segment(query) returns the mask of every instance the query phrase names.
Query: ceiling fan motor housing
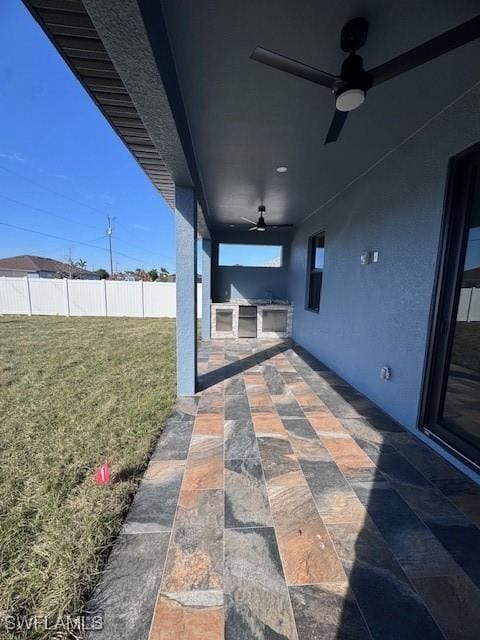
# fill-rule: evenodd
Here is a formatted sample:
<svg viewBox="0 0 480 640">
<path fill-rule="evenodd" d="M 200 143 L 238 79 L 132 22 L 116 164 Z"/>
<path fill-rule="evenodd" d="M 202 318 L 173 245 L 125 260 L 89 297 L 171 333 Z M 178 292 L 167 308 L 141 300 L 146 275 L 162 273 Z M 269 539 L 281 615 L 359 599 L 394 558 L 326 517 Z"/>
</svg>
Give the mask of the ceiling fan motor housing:
<svg viewBox="0 0 480 640">
<path fill-rule="evenodd" d="M 340 111 L 346 112 L 355 109 L 364 102 L 366 93 L 372 84 L 369 75 L 363 68 L 363 61 L 362 57 L 354 53 L 350 53 L 350 55 L 343 61 L 341 74 L 342 82 L 335 92 L 336 102 L 336 108 Z"/>
</svg>

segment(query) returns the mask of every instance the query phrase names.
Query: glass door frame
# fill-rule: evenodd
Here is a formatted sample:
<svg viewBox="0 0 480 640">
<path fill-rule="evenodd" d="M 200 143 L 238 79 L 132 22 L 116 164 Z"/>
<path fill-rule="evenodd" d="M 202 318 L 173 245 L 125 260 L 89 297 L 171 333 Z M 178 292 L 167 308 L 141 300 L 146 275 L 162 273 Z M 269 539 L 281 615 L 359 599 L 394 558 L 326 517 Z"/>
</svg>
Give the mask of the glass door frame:
<svg viewBox="0 0 480 640">
<path fill-rule="evenodd" d="M 469 215 L 472 199 L 475 174 L 475 165 L 480 165 L 480 142 L 450 159 L 444 203 L 444 210 L 434 298 L 431 311 L 431 326 L 424 380 L 424 390 L 420 418 L 420 429 L 428 436 L 437 441 L 465 463 L 479 471 L 480 467 L 480 451 L 466 441 L 455 434 L 440 422 L 443 410 L 454 336 L 469 229 Z"/>
</svg>

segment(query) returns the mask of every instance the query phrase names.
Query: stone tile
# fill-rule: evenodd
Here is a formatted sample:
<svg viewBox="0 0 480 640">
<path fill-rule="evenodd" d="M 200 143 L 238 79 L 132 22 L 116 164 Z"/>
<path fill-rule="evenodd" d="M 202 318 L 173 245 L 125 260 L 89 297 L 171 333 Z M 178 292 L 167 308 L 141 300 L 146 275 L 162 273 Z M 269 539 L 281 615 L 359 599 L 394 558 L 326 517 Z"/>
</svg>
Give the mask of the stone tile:
<svg viewBox="0 0 480 640">
<path fill-rule="evenodd" d="M 289 589 L 296 625 L 299 637 L 303 640 L 372 640 L 354 597 L 347 585 L 340 583 L 329 584 L 294 586 Z"/>
<path fill-rule="evenodd" d="M 281 421 L 286 428 L 291 445 L 294 452 L 298 459 L 316 461 L 314 460 L 324 461 L 331 460 L 331 457 L 327 450 L 321 442 L 313 428 L 306 419 L 298 418 L 285 418 Z"/>
<path fill-rule="evenodd" d="M 317 405 L 321 408 L 322 404 L 318 397 L 311 391 L 303 393 L 296 393 L 294 394 L 297 401 L 301 407 L 314 407 Z"/>
<path fill-rule="evenodd" d="M 194 417 L 189 415 L 188 420 L 180 421 L 168 421 L 159 439 L 152 455 L 151 460 L 180 459 L 186 459 L 187 457 L 194 424 Z"/>
<path fill-rule="evenodd" d="M 478 640 L 480 625 L 480 592 L 466 575 L 461 576 L 447 576 L 424 578 L 418 578 L 414 580 L 414 584 L 447 640 Z"/>
<path fill-rule="evenodd" d="M 253 373 L 249 372 L 244 374 L 243 378 L 247 391 L 250 387 L 254 387 L 258 385 L 265 385 L 265 379 L 261 373 Z"/>
<path fill-rule="evenodd" d="M 273 434 L 278 434 L 285 437 L 288 435 L 279 416 L 273 411 L 269 412 L 261 412 L 252 414 L 252 418 L 255 432 L 257 436 Z"/>
<path fill-rule="evenodd" d="M 349 437 L 345 438 L 335 438 L 324 436 L 320 436 L 321 440 L 341 470 L 346 470 L 362 468 L 374 468 L 375 466 L 372 461 L 361 448 L 357 445 L 353 439 Z"/>
<path fill-rule="evenodd" d="M 186 396 L 182 397 L 178 397 L 175 404 L 175 410 L 181 412 L 186 415 L 194 416 L 197 411 L 199 400 L 199 396 Z"/>
<path fill-rule="evenodd" d="M 404 446 L 397 446 L 399 453 L 403 456 L 426 477 L 434 483 L 438 480 L 453 479 L 463 478 L 464 476 L 456 469 L 433 451 L 429 449 L 422 443 L 417 443 Z"/>
<path fill-rule="evenodd" d="M 262 391 L 258 392 L 248 393 L 248 397 L 249 403 L 251 407 L 269 407 L 273 408 L 272 400 L 269 394 Z"/>
<path fill-rule="evenodd" d="M 201 527 L 222 529 L 224 525 L 224 491 L 219 489 L 207 489 L 203 490 L 193 490 L 189 491 L 182 490 L 179 497 L 175 522 L 175 527 Z"/>
<path fill-rule="evenodd" d="M 305 485 L 305 478 L 291 446 L 287 439 L 274 437 L 259 437 L 258 441 L 267 487 L 274 486 L 300 486 Z"/>
<path fill-rule="evenodd" d="M 435 481 L 435 485 L 440 492 L 448 498 L 449 502 L 453 504 L 459 510 L 463 513 L 475 524 L 480 528 L 480 487 L 469 480 L 461 478 L 439 480 Z"/>
<path fill-rule="evenodd" d="M 407 637 L 417 640 L 442 640 L 443 636 L 418 594 L 411 586 L 380 535 L 374 526 L 367 521 L 363 524 L 353 523 L 345 523 L 334 525 L 328 525 L 328 529 L 340 558 L 349 577 L 349 583 L 373 638 L 393 640 L 403 640 Z"/>
<path fill-rule="evenodd" d="M 183 474 L 186 464 L 186 460 L 151 460 L 145 472 L 144 479 L 155 481 L 160 484 L 167 483 L 175 479 L 179 474 Z"/>
<path fill-rule="evenodd" d="M 160 594 L 157 601 L 149 640 L 179 640 L 183 638 L 190 640 L 223 640 L 224 615 L 223 610 L 223 593 L 219 591 L 194 591 L 196 592 Z"/>
<path fill-rule="evenodd" d="M 212 413 L 223 414 L 224 406 L 224 396 L 222 392 L 211 392 L 207 394 L 203 392 L 198 406 L 197 415 L 203 413 L 210 414 Z"/>
<path fill-rule="evenodd" d="M 371 483 L 353 483 L 354 488 L 360 500 L 366 507 L 370 515 L 402 567 L 410 577 L 426 577 L 444 575 L 458 575 L 459 567 L 431 532 L 387 482 L 376 482 L 371 486 L 367 486 Z"/>
<path fill-rule="evenodd" d="M 225 395 L 243 395 L 246 393 L 246 389 L 244 380 L 240 377 L 236 378 L 232 378 L 226 381 L 225 386 Z"/>
<path fill-rule="evenodd" d="M 130 535 L 120 535 L 109 557 L 109 561 L 88 605 L 88 610 L 93 616 L 97 613 L 103 614 L 103 629 L 92 631 L 85 636 L 90 640 L 110 640 L 114 638 L 121 640 L 136 640 L 140 638 L 147 638 L 154 607 L 155 600 L 161 579 L 170 536 L 169 533 L 150 533 Z"/>
<path fill-rule="evenodd" d="M 264 369 L 264 377 L 268 390 L 271 395 L 280 395 L 284 394 L 286 390 L 286 386 L 285 381 L 276 366 L 272 365 L 266 365 Z"/>
<path fill-rule="evenodd" d="M 348 437 L 348 431 L 343 426 L 339 419 L 334 416 L 327 410 L 316 410 L 314 411 L 306 411 L 305 414 L 312 426 L 319 435 L 339 434 Z"/>
<path fill-rule="evenodd" d="M 259 452 L 254 430 L 253 425 L 251 420 L 227 420 L 224 425 L 225 435 L 225 459 L 254 458 L 259 458 Z"/>
<path fill-rule="evenodd" d="M 325 526 L 319 516 L 310 492 L 307 486 L 295 486 L 291 487 L 271 486 L 268 491 L 274 523 L 286 578 L 288 584 L 309 584 L 321 582 L 332 582 L 345 581 L 345 575 L 326 530 Z"/>
<path fill-rule="evenodd" d="M 442 516 L 447 517 L 459 515 L 459 512 L 451 502 L 432 486 L 430 482 L 412 466 L 399 453 L 389 453 L 380 455 L 377 465 L 383 476 L 387 478 L 392 486 L 402 497 L 417 515 L 421 518 L 425 516 Z"/>
<path fill-rule="evenodd" d="M 278 413 L 281 417 L 299 417 L 303 418 L 305 415 L 302 410 L 299 404 L 294 400 L 287 403 L 277 403 L 276 406 Z"/>
<path fill-rule="evenodd" d="M 223 533 L 220 527 L 208 527 L 176 526 L 171 538 L 161 585 L 161 592 L 176 592 L 196 590 L 214 590 L 223 588 Z"/>
<path fill-rule="evenodd" d="M 151 462 L 149 466 L 149 473 L 157 478 L 150 480 L 146 479 L 140 484 L 123 526 L 123 532 L 131 534 L 136 533 L 159 532 L 171 529 L 175 514 L 177 501 L 184 472 L 185 462 L 169 461 L 165 467 L 163 463 Z"/>
<path fill-rule="evenodd" d="M 267 495 L 262 466 L 259 460 L 251 459 L 242 459 L 238 460 L 226 460 L 225 465 L 225 527 L 249 527 L 272 526 L 272 522 Z"/>
<path fill-rule="evenodd" d="M 260 528 L 256 529 L 226 529 L 225 534 L 225 640 L 259 640 L 260 638 L 280 640 L 296 640 L 297 636 L 287 589 L 284 577 L 273 528 Z"/>
<path fill-rule="evenodd" d="M 429 528 L 435 536 L 480 590 L 480 530 L 474 525 L 464 516 L 459 516 L 455 518 L 427 518 L 426 522 Z M 445 573 L 442 575 L 449 575 Z"/>
<path fill-rule="evenodd" d="M 223 450 L 223 439 L 215 436 L 193 436 L 183 482 L 183 490 L 206 489 L 223 489 L 223 467 L 224 463 Z"/>
<path fill-rule="evenodd" d="M 204 413 L 197 415 L 195 421 L 193 435 L 203 435 L 224 436 L 224 420 L 223 415 L 214 413 Z"/>
<path fill-rule="evenodd" d="M 312 494 L 318 510 L 323 520 L 327 523 L 357 521 L 363 521 L 365 514 L 365 508 L 361 503 L 334 462 L 326 461 L 313 461 L 300 459 L 300 465 Z"/>
<path fill-rule="evenodd" d="M 224 414 L 225 420 L 235 420 L 250 419 L 250 407 L 246 396 L 225 396 L 225 405 Z"/>
</svg>

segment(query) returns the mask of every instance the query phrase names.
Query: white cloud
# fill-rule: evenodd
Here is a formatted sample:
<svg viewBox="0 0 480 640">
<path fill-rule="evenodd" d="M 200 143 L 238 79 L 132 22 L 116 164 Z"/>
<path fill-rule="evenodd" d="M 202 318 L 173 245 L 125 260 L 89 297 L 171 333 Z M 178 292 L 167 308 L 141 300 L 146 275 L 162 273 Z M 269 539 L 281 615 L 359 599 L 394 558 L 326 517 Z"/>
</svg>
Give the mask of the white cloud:
<svg viewBox="0 0 480 640">
<path fill-rule="evenodd" d="M 0 158 L 10 161 L 18 162 L 23 163 L 26 161 L 24 157 L 21 153 L 17 152 L 0 152 Z"/>
</svg>

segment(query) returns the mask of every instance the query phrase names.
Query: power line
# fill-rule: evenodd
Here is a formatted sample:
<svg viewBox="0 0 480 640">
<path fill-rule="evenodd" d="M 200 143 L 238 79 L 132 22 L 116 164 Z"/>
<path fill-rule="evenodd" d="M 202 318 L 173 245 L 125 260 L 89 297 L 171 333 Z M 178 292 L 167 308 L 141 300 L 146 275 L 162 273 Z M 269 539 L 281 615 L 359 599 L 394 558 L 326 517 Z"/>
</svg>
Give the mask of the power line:
<svg viewBox="0 0 480 640">
<path fill-rule="evenodd" d="M 90 243 L 81 241 L 68 239 L 63 237 L 23 227 L 0 221 L 0 225 L 35 234 L 63 241 L 77 245 L 87 246 L 105 251 L 103 249 L 97 245 L 94 245 Z M 102 236 L 98 240 L 102 239 L 106 236 Z"/>
<path fill-rule="evenodd" d="M 93 212 L 100 215 L 105 215 L 101 211 L 87 204 L 77 200 L 48 187 L 43 184 L 1 165 L 0 166 L 0 170 L 10 173 L 55 195 L 70 201 L 78 205 L 89 209 Z M 2 195 L 1 197 L 8 199 L 21 205 L 53 216 L 59 218 L 72 222 L 93 228 L 98 228 L 65 217 L 48 211 L 16 200 Z M 153 256 L 157 256 L 172 260 L 174 256 L 169 256 L 165 254 L 146 252 Z M 143 247 L 129 243 L 119 238 L 116 239 L 133 248 L 137 248 L 144 251 Z M 122 222 L 120 226 L 124 226 Z M 130 225 L 133 229 L 133 225 Z"/>
<path fill-rule="evenodd" d="M 94 229 L 98 229 L 98 226 L 94 226 L 68 217 L 57 214 L 39 207 L 33 206 L 10 197 L 2 194 L 0 194 L 1 198 L 8 200 L 19 205 L 51 216 L 86 227 Z"/>
<path fill-rule="evenodd" d="M 98 245 L 94 245 L 90 243 L 81 241 L 68 239 L 63 237 L 23 227 L 0 221 L 0 225 L 7 227 L 12 228 L 26 232 L 32 233 L 43 236 L 59 240 L 76 245 L 88 246 L 89 247 L 106 252 L 108 253 L 108 249 L 99 247 Z M 146 261 L 140 259 L 121 252 L 116 251 L 116 254 L 127 258 L 139 264 L 144 265 Z M 107 236 L 103 235 L 99 240 L 104 238 Z"/>
<path fill-rule="evenodd" d="M 16 176 L 49 192 L 57 196 L 61 197 L 70 201 L 78 205 L 89 209 L 98 214 L 103 215 L 100 211 L 90 205 L 81 202 L 75 199 L 65 195 L 55 190 L 48 187 L 43 184 L 25 176 L 14 171 L 9 168 L 0 165 L 0 169 L 11 174 Z"/>
</svg>

